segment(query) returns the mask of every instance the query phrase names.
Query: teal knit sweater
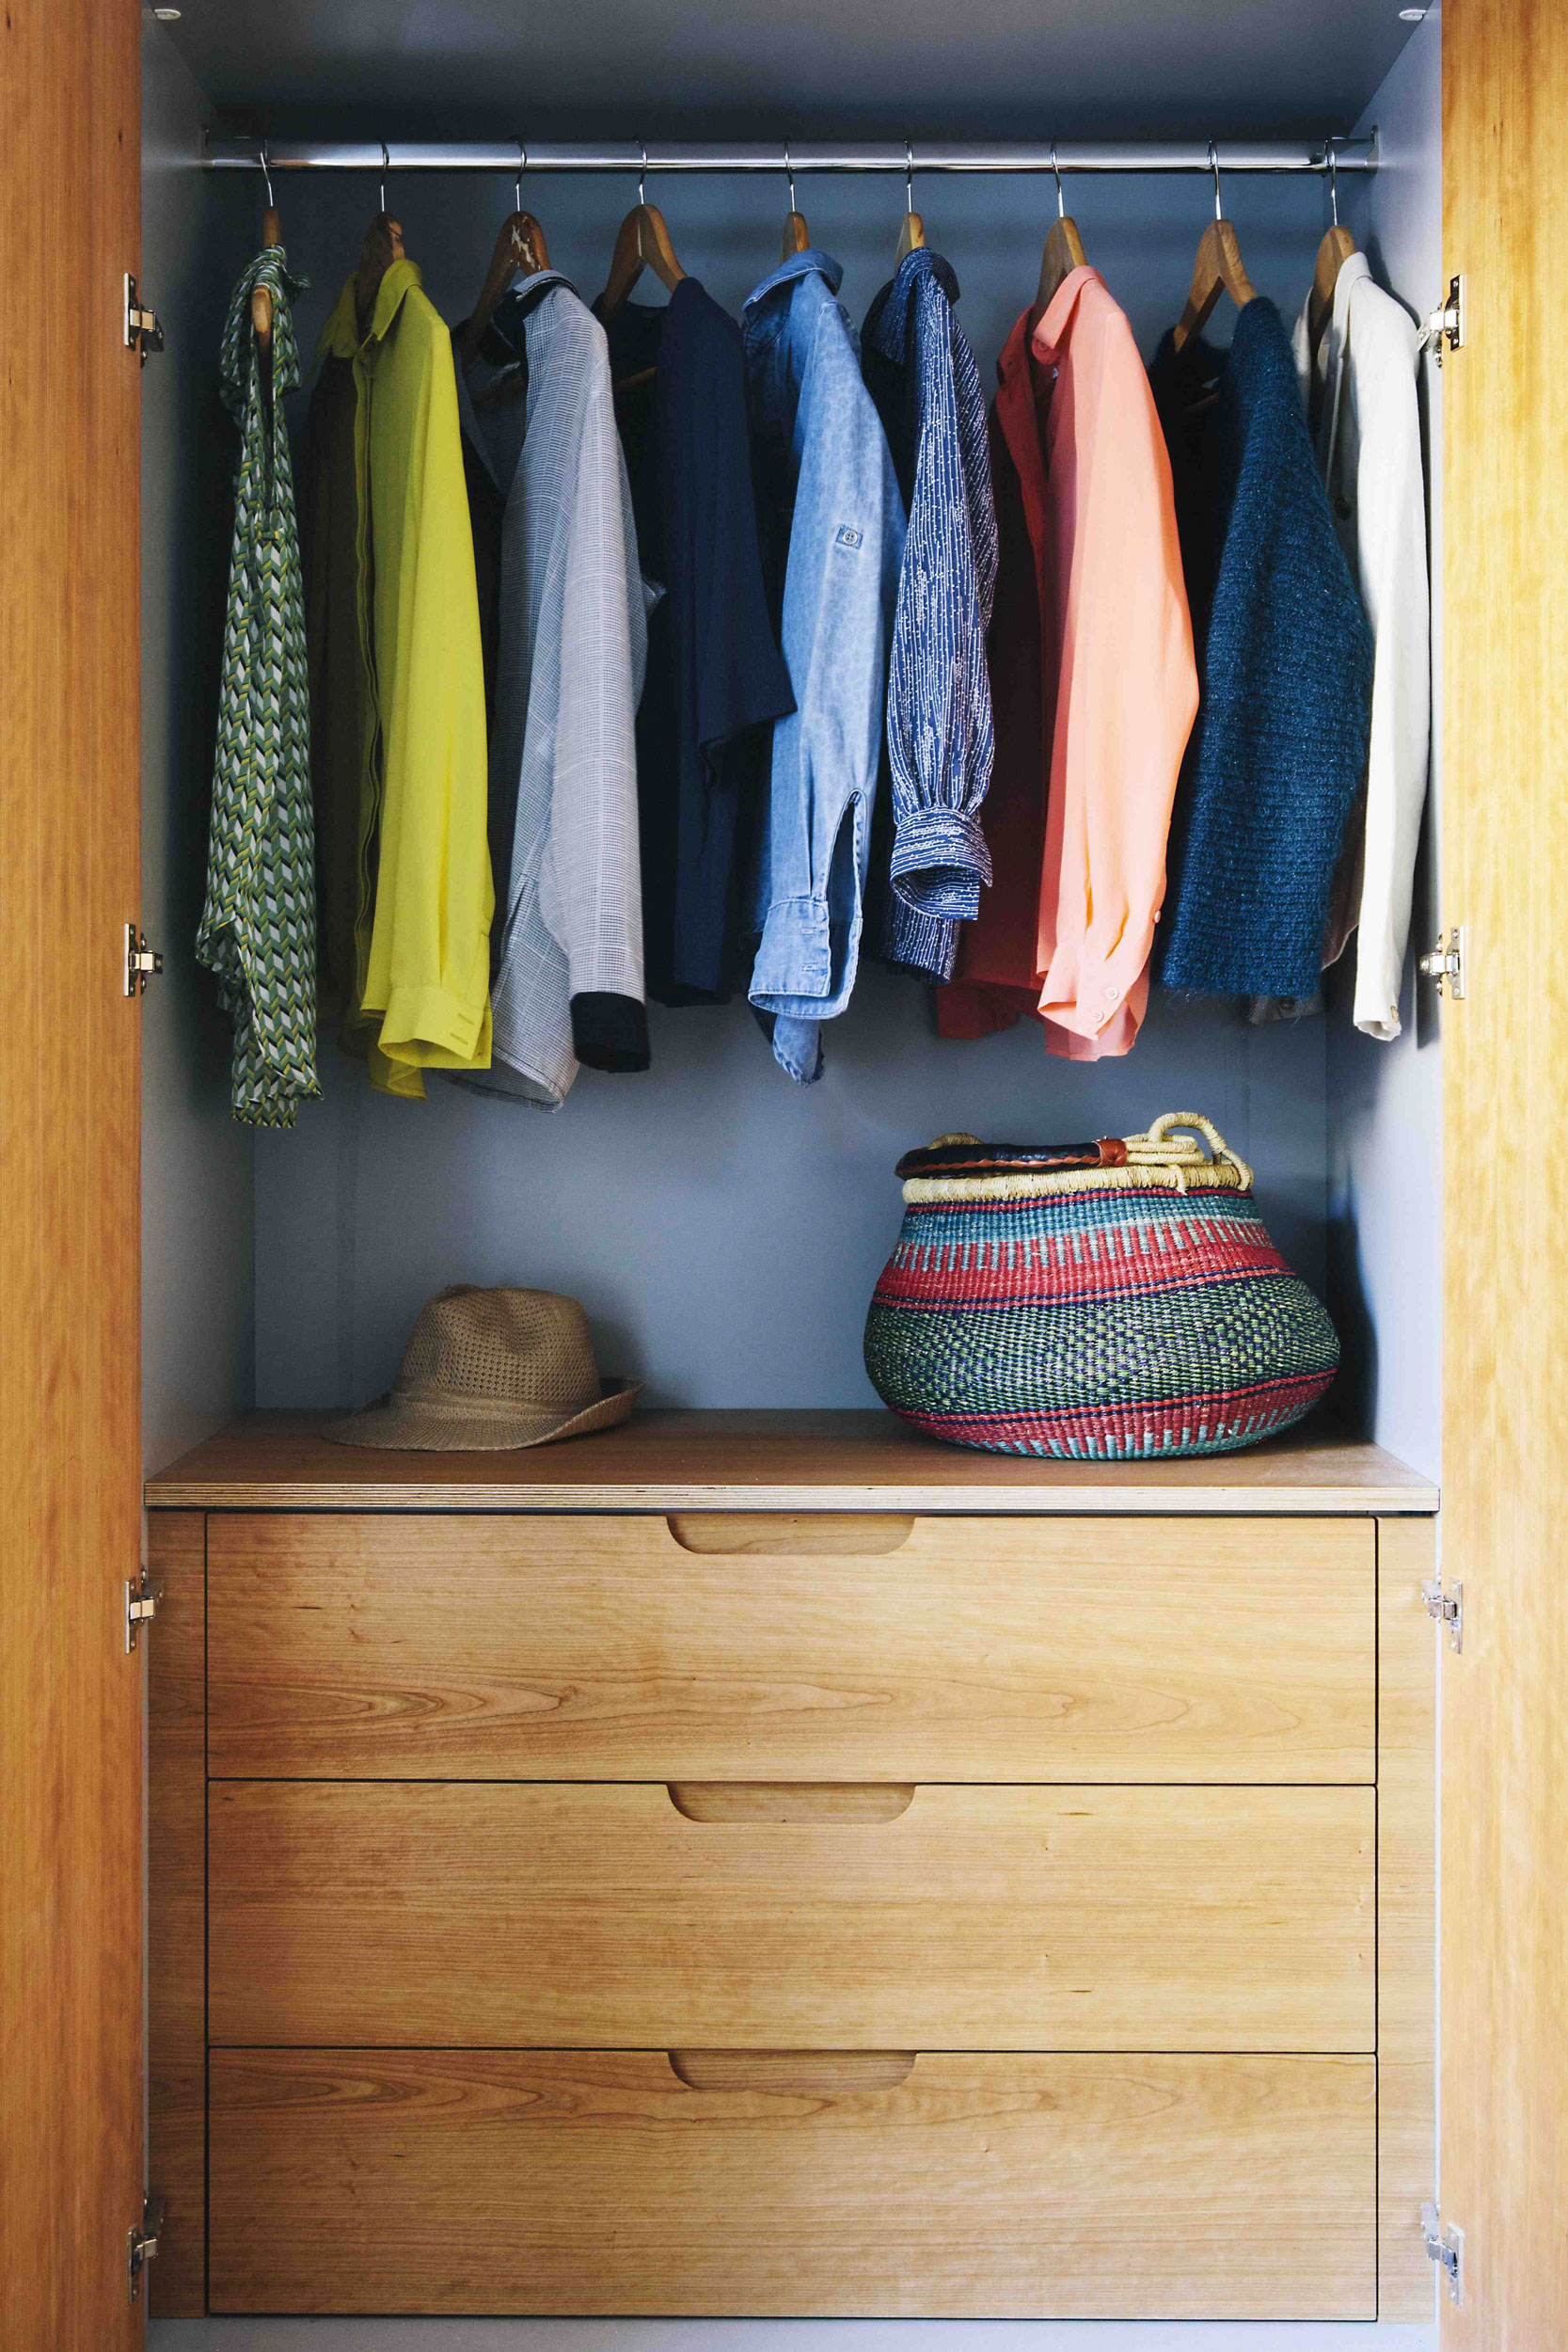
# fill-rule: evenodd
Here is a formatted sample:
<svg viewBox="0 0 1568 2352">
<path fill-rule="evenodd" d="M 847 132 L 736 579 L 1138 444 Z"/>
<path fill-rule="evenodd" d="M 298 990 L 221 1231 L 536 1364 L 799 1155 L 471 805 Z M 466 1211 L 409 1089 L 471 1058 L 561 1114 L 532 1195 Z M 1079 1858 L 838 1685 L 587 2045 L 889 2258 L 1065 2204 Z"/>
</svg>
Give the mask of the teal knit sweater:
<svg viewBox="0 0 1568 2352">
<path fill-rule="evenodd" d="M 1198 659 L 1200 705 L 1177 795 L 1155 977 L 1168 988 L 1194 993 L 1307 998 L 1318 988 L 1331 883 L 1348 817 L 1365 777 L 1373 656 L 1370 629 L 1336 532 L 1301 406 L 1291 353 L 1276 308 L 1260 296 L 1242 310 L 1228 356 L 1194 338 L 1178 353 L 1167 334 L 1150 373 L 1172 462 L 1177 515 Z"/>
</svg>

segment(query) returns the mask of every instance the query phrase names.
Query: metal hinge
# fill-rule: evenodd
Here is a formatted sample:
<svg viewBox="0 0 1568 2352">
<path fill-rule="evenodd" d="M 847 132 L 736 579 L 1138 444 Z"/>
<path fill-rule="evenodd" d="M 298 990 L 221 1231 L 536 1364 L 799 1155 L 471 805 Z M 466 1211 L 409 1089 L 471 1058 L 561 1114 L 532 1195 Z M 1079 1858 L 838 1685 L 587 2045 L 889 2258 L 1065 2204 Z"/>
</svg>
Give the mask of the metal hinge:
<svg viewBox="0 0 1568 2352">
<path fill-rule="evenodd" d="M 162 954 L 150 948 L 136 924 L 128 922 L 124 927 L 124 955 L 123 992 L 127 998 L 145 993 L 148 977 L 162 974 L 164 966 Z"/>
<path fill-rule="evenodd" d="M 125 1586 L 125 1646 L 127 1655 L 136 1650 L 139 1629 L 152 1622 L 156 1616 L 158 1605 L 162 1597 L 162 1588 L 153 1588 L 144 1569 L 135 1583 L 127 1582 Z"/>
<path fill-rule="evenodd" d="M 1463 1001 L 1465 995 L 1465 926 L 1454 926 L 1446 942 L 1440 934 L 1432 950 L 1419 959 L 1418 971 L 1435 981 L 1440 996 L 1446 993 L 1454 1000 Z"/>
<path fill-rule="evenodd" d="M 1447 1587 L 1437 1581 L 1422 1580 L 1421 1596 L 1428 1616 L 1448 1625 L 1450 1648 L 1461 1653 L 1463 1645 L 1463 1585 L 1460 1581 Z"/>
<path fill-rule="evenodd" d="M 1434 347 L 1438 366 L 1442 365 L 1445 342 L 1450 351 L 1462 348 L 1465 342 L 1465 280 L 1463 275 L 1454 275 L 1449 278 L 1446 301 L 1443 307 L 1429 313 L 1421 339 L 1421 348 Z"/>
<path fill-rule="evenodd" d="M 156 313 L 141 305 L 135 278 L 127 272 L 124 276 L 124 342 L 127 348 L 137 352 L 142 362 L 150 353 L 160 353 L 165 347 L 164 334 Z"/>
<path fill-rule="evenodd" d="M 1438 2206 L 1426 2201 L 1421 2207 L 1421 2222 L 1426 2252 L 1429 2260 L 1438 2265 L 1445 2278 L 1450 2301 L 1457 2306 L 1462 2304 L 1464 2233 L 1453 2224 L 1442 2225 Z"/>
<path fill-rule="evenodd" d="M 128 2299 L 133 2305 L 138 2297 L 142 2275 L 147 2262 L 157 2256 L 165 2215 L 164 2201 L 144 2198 L 140 2226 L 133 2224 L 127 2233 Z"/>
</svg>

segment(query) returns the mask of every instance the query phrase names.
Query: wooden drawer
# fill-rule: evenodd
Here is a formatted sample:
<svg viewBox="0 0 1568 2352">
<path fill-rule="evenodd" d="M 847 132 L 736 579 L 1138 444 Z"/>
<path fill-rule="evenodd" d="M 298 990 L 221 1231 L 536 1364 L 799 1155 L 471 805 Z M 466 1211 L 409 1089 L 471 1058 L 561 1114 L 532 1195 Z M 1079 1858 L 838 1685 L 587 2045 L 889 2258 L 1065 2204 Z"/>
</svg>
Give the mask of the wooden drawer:
<svg viewBox="0 0 1568 2352">
<path fill-rule="evenodd" d="M 689 2058 L 684 2081 L 662 2053 L 321 2052 L 217 2051 L 211 2066 L 212 2310 L 231 2312 L 983 2317 L 1373 2318 L 1375 2311 L 1374 2066 L 1370 2058 L 1019 2056 L 725 2062 L 717 2077 Z"/>
<path fill-rule="evenodd" d="M 210 1787 L 209 2033 L 227 2043 L 1349 2051 L 1373 2048 L 1373 1790 L 1351 1788 L 843 1787 L 219 1782 Z"/>
<path fill-rule="evenodd" d="M 209 1759 L 214 1773 L 262 1777 L 646 1779 L 715 1778 L 1370 1782 L 1375 1753 L 1374 1533 L 1365 1519 L 1036 1519 L 704 1514 L 692 1516 L 234 1515 L 209 1520 Z"/>
</svg>

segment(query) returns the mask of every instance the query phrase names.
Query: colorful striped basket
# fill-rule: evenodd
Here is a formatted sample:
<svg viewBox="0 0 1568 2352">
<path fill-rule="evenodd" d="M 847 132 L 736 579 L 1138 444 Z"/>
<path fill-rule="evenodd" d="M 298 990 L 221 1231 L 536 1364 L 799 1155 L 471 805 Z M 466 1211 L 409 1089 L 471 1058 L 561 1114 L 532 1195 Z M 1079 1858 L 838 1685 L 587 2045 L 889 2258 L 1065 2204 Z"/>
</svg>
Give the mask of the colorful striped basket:
<svg viewBox="0 0 1568 2352">
<path fill-rule="evenodd" d="M 1227 1452 L 1251 1444 L 1301 1419 L 1326 1391 L 1338 1362 L 1338 1342 L 1325 1309 L 1272 1246 L 1252 1196 L 1253 1176 L 1205 1118 L 1173 1112 L 1156 1120 L 1146 1136 L 1051 1149 L 981 1146 L 973 1136 L 947 1136 L 900 1163 L 906 1208 L 900 1239 L 877 1285 L 864 1333 L 866 1371 L 882 1400 L 911 1425 L 947 1441 L 1012 1454 L 1112 1460 Z"/>
</svg>

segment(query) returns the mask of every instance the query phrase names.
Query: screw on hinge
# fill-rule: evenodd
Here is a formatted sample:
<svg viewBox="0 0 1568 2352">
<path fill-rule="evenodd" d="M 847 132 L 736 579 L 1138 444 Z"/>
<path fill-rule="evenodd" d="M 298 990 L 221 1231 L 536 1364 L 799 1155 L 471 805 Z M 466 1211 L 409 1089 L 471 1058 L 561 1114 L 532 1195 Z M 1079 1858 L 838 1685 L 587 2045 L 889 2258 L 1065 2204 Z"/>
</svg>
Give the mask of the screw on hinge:
<svg viewBox="0 0 1568 2352">
<path fill-rule="evenodd" d="M 1453 2224 L 1443 2226 L 1437 2205 L 1426 2201 L 1421 2208 L 1421 2226 L 1428 2259 L 1438 2265 L 1445 2279 L 1449 2299 L 1456 2307 L 1463 2301 L 1463 2274 L 1464 2233 Z"/>
<path fill-rule="evenodd" d="M 1421 1597 L 1428 1615 L 1447 1625 L 1451 1648 L 1458 1653 L 1463 1649 L 1463 1584 L 1457 1582 L 1449 1587 L 1435 1581 L 1424 1581 L 1421 1585 Z"/>
</svg>

